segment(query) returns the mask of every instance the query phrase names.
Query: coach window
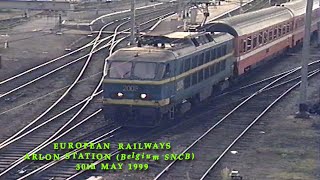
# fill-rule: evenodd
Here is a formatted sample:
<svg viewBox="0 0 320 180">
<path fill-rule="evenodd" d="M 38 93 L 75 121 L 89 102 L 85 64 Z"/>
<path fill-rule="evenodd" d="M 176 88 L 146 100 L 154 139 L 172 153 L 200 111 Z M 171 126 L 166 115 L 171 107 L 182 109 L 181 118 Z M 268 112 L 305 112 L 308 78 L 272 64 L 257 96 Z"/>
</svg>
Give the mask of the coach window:
<svg viewBox="0 0 320 180">
<path fill-rule="evenodd" d="M 286 27 L 286 32 L 289 33 L 290 31 L 290 23 L 288 23 Z"/>
<path fill-rule="evenodd" d="M 191 59 L 189 58 L 185 60 L 184 65 L 184 70 L 185 72 L 189 70 L 190 70 L 190 63 Z"/>
<path fill-rule="evenodd" d="M 210 66 L 210 76 L 212 76 L 216 73 L 215 70 L 215 64 L 214 64 Z"/>
<path fill-rule="evenodd" d="M 246 40 L 242 39 L 241 39 L 240 44 L 240 53 L 241 53 L 246 51 L 246 45 L 247 47 Z"/>
<path fill-rule="evenodd" d="M 250 35 L 248 38 L 247 36 L 247 47 L 246 51 L 249 51 L 251 48 L 251 44 L 252 40 Z"/>
<path fill-rule="evenodd" d="M 204 53 L 201 53 L 199 56 L 199 66 L 203 64 L 204 62 Z"/>
<path fill-rule="evenodd" d="M 267 43 L 268 39 L 268 30 L 266 30 L 263 35 L 263 43 Z"/>
<path fill-rule="evenodd" d="M 262 45 L 263 41 L 263 32 L 261 32 L 259 33 L 258 44 L 261 45 Z"/>
<path fill-rule="evenodd" d="M 209 78 L 210 74 L 210 70 L 208 66 L 206 69 L 205 67 L 204 73 L 205 79 Z"/>
<path fill-rule="evenodd" d="M 189 87 L 190 87 L 190 76 L 187 76 L 184 80 L 184 87 L 185 89 Z"/>
<path fill-rule="evenodd" d="M 192 85 L 198 84 L 197 83 L 197 72 L 196 72 L 192 74 Z"/>
<path fill-rule="evenodd" d="M 257 37 L 258 36 L 254 35 L 253 40 L 253 50 L 257 45 Z"/>
<path fill-rule="evenodd" d="M 269 40 L 270 42 L 273 38 L 273 33 L 272 35 L 273 30 L 271 28 L 269 31 Z"/>
<path fill-rule="evenodd" d="M 217 58 L 217 50 L 216 49 L 212 49 L 211 52 L 211 60 L 213 60 Z"/>
<path fill-rule="evenodd" d="M 274 39 L 278 38 L 277 37 L 277 29 L 278 31 L 277 27 L 275 27 L 273 35 L 274 35 L 273 38 Z"/>
<path fill-rule="evenodd" d="M 203 79 L 203 73 L 204 73 L 202 68 L 199 72 L 198 70 L 198 79 L 199 77 L 198 82 L 201 82 Z"/>
<path fill-rule="evenodd" d="M 286 34 L 286 25 L 284 25 L 282 29 L 282 33 L 283 35 Z"/>
<path fill-rule="evenodd" d="M 210 50 L 209 50 L 205 52 L 205 61 L 206 63 L 210 61 Z"/>
<path fill-rule="evenodd" d="M 281 37 L 282 33 L 282 27 L 280 26 L 278 26 L 278 37 Z"/>
<path fill-rule="evenodd" d="M 197 67 L 198 63 L 198 55 L 195 55 L 192 59 L 192 68 L 193 68 Z"/>
</svg>

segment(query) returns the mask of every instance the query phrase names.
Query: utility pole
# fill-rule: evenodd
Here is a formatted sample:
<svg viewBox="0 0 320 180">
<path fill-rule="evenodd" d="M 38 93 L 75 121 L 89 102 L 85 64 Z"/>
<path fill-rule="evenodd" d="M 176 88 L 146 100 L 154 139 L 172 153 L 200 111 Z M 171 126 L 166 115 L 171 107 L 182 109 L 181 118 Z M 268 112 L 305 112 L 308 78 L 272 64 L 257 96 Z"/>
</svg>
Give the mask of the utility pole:
<svg viewBox="0 0 320 180">
<path fill-rule="evenodd" d="M 135 43 L 135 0 L 131 0 L 131 45 L 134 45 Z"/>
<path fill-rule="evenodd" d="M 317 26 L 318 39 L 317 42 L 319 48 L 320 46 L 320 24 L 318 21 Z M 320 0 L 319 1 L 319 8 L 320 6 Z"/>
<path fill-rule="evenodd" d="M 177 12 L 179 19 L 181 18 L 182 20 L 182 4 L 183 0 L 179 0 L 178 3 L 178 9 L 177 7 L 178 11 Z"/>
<path fill-rule="evenodd" d="M 307 80 L 308 72 L 308 61 L 310 57 L 310 42 L 311 26 L 312 14 L 313 0 L 307 0 L 307 4 L 305 18 L 305 25 L 304 36 L 302 54 L 302 61 L 301 59 L 302 64 L 301 75 L 300 94 L 299 113 L 298 111 L 297 117 L 304 118 L 308 118 L 309 116 L 307 110 L 308 112 L 307 99 L 307 92 L 308 78 Z"/>
</svg>

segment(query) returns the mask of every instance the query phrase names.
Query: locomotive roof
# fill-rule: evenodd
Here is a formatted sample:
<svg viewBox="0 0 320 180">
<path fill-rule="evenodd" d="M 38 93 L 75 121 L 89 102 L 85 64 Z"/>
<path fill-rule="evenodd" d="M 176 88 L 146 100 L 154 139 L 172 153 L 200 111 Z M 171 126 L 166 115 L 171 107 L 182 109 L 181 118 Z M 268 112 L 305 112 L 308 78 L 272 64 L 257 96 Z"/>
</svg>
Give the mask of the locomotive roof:
<svg viewBox="0 0 320 180">
<path fill-rule="evenodd" d="M 152 61 L 159 62 L 164 62 L 176 59 L 174 53 L 167 50 L 160 49 L 156 49 L 152 47 L 132 47 L 130 48 L 123 48 L 118 50 L 109 57 L 108 60 L 115 61 L 113 60 L 120 61 L 144 61 L 148 62 Z"/>
<path fill-rule="evenodd" d="M 175 32 L 167 35 L 157 36 L 146 36 L 147 39 L 143 40 L 147 43 L 164 43 L 166 47 L 156 47 L 148 45 L 141 47 L 135 47 L 123 48 L 118 50 L 109 57 L 108 56 L 108 60 L 113 61 L 143 61 L 148 62 L 152 61 L 157 62 L 164 62 L 173 60 L 182 56 L 190 55 L 196 52 L 206 48 L 211 48 L 216 46 L 222 43 L 232 40 L 233 36 L 229 34 L 223 33 L 219 33 L 215 35 L 210 35 L 212 41 L 206 41 L 208 42 L 201 41 L 200 37 L 207 37 L 208 33 L 192 32 Z M 192 42 L 190 38 L 195 38 L 192 40 L 199 42 L 199 46 L 195 46 L 194 42 Z"/>
</svg>

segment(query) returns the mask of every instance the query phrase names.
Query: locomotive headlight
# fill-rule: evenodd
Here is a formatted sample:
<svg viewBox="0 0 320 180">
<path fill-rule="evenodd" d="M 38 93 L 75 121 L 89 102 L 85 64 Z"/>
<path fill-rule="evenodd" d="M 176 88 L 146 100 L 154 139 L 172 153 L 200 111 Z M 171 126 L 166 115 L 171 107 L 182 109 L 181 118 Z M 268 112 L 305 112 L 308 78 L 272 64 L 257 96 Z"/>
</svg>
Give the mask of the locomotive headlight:
<svg viewBox="0 0 320 180">
<path fill-rule="evenodd" d="M 140 98 L 143 99 L 145 99 L 147 96 L 147 94 L 143 93 L 144 94 L 140 94 Z"/>
<path fill-rule="evenodd" d="M 123 97 L 124 94 L 120 92 L 118 92 L 117 95 L 119 97 Z"/>
</svg>

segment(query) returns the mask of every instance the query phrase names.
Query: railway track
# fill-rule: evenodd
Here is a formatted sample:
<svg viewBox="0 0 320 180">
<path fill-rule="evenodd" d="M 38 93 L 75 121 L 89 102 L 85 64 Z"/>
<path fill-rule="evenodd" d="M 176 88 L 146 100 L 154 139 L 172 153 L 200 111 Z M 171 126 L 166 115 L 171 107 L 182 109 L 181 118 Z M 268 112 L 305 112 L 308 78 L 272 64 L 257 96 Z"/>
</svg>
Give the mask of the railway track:
<svg viewBox="0 0 320 180">
<path fill-rule="evenodd" d="M 28 152 L 30 145 L 27 149 L 24 143 L 19 143 L 22 147 L 22 151 L 27 151 L 26 153 L 33 153 L 39 149 L 46 147 L 50 141 L 54 138 L 61 132 L 67 128 L 69 124 L 75 123 L 76 119 L 82 111 L 86 108 L 90 101 L 93 99 L 101 85 L 101 79 L 99 83 L 96 87 L 87 100 L 83 103 L 82 107 L 77 107 L 77 108 L 71 117 L 67 117 L 63 118 L 64 120 L 60 119 L 59 123 L 55 121 L 54 125 L 50 124 L 50 130 L 44 129 L 46 128 L 41 128 L 42 132 L 39 133 L 39 128 L 33 128 L 32 133 L 36 137 L 37 141 L 31 141 L 25 138 L 26 144 L 30 143 L 32 148 L 40 142 L 42 142 L 37 147 Z M 56 101 L 44 112 L 30 123 L 18 132 L 0 144 L 1 149 L 8 148 L 11 153 L 12 148 L 7 147 L 17 140 L 16 136 L 17 137 L 21 138 L 21 134 L 30 128 L 37 123 L 41 123 L 40 119 L 42 118 L 51 110 L 61 101 L 65 98 L 68 93 L 71 92 L 84 73 L 90 62 L 93 52 L 97 45 L 98 40 L 101 34 L 100 32 L 95 40 L 95 41 L 88 57 L 79 74 L 75 80 L 67 89 L 61 97 Z M 23 155 L 18 151 L 22 157 L 12 163 L 11 160 L 6 161 L 10 163 L 9 167 L 2 171 L 0 175 L 4 175 L 4 174 L 20 164 L 23 160 Z M 16 159 L 17 153 L 10 157 L 9 153 L 4 155 L 9 159 Z M 33 132 L 37 129 L 39 134 Z M 103 27 L 101 30 L 105 29 Z"/>
<path fill-rule="evenodd" d="M 0 82 L 0 92 L 2 92 L 0 95 L 0 99 L 4 98 L 8 102 L 12 102 L 16 100 L 16 99 L 20 99 L 31 94 L 21 90 L 43 79 L 75 64 L 81 62 L 91 54 L 83 54 L 76 59 L 72 60 L 70 56 L 74 56 L 76 53 L 80 53 L 82 50 L 84 51 L 90 47 L 92 47 L 93 40 L 82 47 L 71 52 L 67 54 L 52 60 L 48 62 L 35 67 L 16 75 L 6 79 Z M 120 21 L 116 21 L 110 22 L 106 28 L 113 28 L 110 26 L 122 23 L 124 23 L 121 31 L 116 35 L 121 35 L 119 34 L 130 30 L 130 28 L 126 28 L 127 23 L 129 22 L 128 18 L 125 18 Z M 97 42 L 99 48 L 96 49 L 93 53 L 99 52 L 101 50 L 107 47 L 105 42 L 111 39 L 109 38 L 113 38 L 116 36 L 110 35 L 103 38 L 104 34 L 101 34 L 102 39 Z M 165 11 L 162 9 L 156 12 L 153 12 L 153 16 L 167 15 L 170 14 L 170 10 Z M 141 25 L 144 26 L 151 23 L 157 19 L 155 18 L 145 22 L 141 22 Z M 46 67 L 49 65 L 53 65 L 53 67 Z M 169 12 L 165 15 L 166 11 Z M 52 64 L 56 62 L 58 64 Z M 45 70 L 48 68 L 50 70 Z M 12 108 L 12 103 L 10 103 Z M 65 60 L 62 62 L 60 61 Z M 66 60 L 63 59 L 66 58 Z"/>
<path fill-rule="evenodd" d="M 297 69 L 280 76 L 271 82 L 261 88 L 237 104 L 216 112 L 215 117 L 210 116 L 208 112 L 200 116 L 210 117 L 212 119 L 211 123 L 205 123 L 204 127 L 210 127 L 203 133 L 189 133 L 189 139 L 196 139 L 191 143 L 182 144 L 182 146 L 187 147 L 178 153 L 195 153 L 196 158 L 192 161 L 180 161 L 174 160 L 165 167 L 161 169 L 154 179 L 159 179 L 163 178 L 168 179 L 184 179 L 188 178 L 193 179 L 204 179 L 218 163 L 227 152 L 229 152 L 232 146 L 241 139 L 250 128 L 255 125 L 256 122 L 278 102 L 286 95 L 299 85 L 299 82 L 291 81 L 282 86 L 276 86 L 277 88 L 269 89 L 273 86 L 282 82 L 286 82 L 290 79 L 294 79 L 296 76 Z M 309 78 L 315 76 L 320 72 L 320 68 L 316 68 L 309 73 Z M 214 174 L 217 175 L 207 179 L 219 179 L 222 177 L 217 177 L 218 172 Z M 207 170 L 200 168 L 207 167 Z M 197 119 L 201 119 L 198 116 Z"/>
<path fill-rule="evenodd" d="M 220 109 L 231 104 L 239 103 L 242 99 L 243 100 L 249 96 L 253 93 L 258 89 L 261 88 L 267 84 L 278 78 L 283 75 L 292 71 L 295 71 L 296 74 L 300 73 L 298 72 L 301 68 L 301 66 L 299 66 L 278 74 L 250 83 L 239 87 L 239 85 L 235 85 L 235 87 L 232 86 L 228 89 L 231 89 L 225 91 L 220 94 L 215 95 L 214 97 L 210 98 L 208 103 L 205 103 L 206 107 L 202 106 L 200 107 L 203 108 L 215 109 L 219 108 Z M 286 85 L 286 84 L 299 81 L 300 76 L 297 76 L 280 83 L 276 83 L 276 84 L 264 90 L 265 91 L 271 90 L 280 86 Z M 221 102 L 221 100 L 229 95 L 236 94 L 238 93 L 242 93 L 234 100 L 229 100 L 229 101 L 225 103 L 221 103 L 217 104 L 216 102 Z M 309 63 L 309 70 L 315 70 L 320 63 L 320 60 L 316 60 Z"/>
<path fill-rule="evenodd" d="M 59 130 L 54 133 L 54 135 L 49 138 L 45 138 L 46 140 L 42 144 L 30 151 L 28 152 L 33 153 L 34 153 L 42 149 L 48 145 L 49 143 L 47 142 L 53 142 L 49 140 L 51 140 L 59 134 L 66 127 L 67 127 L 69 123 L 73 121 L 80 113 L 89 103 L 93 98 L 93 96 L 95 96 L 97 92 L 100 88 L 103 78 L 103 75 L 91 96 L 86 99 L 87 100 L 81 103 L 85 103 L 84 104 L 79 110 L 79 106 L 74 108 L 78 108 L 75 113 L 67 123 L 63 123 L 63 126 Z M 14 167 L 18 167 L 22 166 L 20 165 L 23 161 L 23 156 L 16 161 L 10 164 L 9 167 L 2 171 L 0 175 L 3 175 L 8 174 L 9 171 L 13 173 L 12 169 L 17 169 Z M 5 141 L 1 143 L 1 148 L 7 148 L 7 146 L 21 138 L 16 138 L 17 136 L 16 134 Z M 120 40 L 117 40 L 116 43 L 112 43 L 112 42 L 107 46 L 111 46 L 111 51 L 115 49 L 116 45 L 122 40 L 126 38 L 120 38 Z M 98 43 L 97 37 L 95 43 L 93 46 L 89 55 L 89 57 L 92 56 L 94 48 L 96 48 Z M 33 124 L 29 124 L 29 125 L 18 132 L 20 134 L 26 130 L 27 128 Z M 69 86 L 66 92 L 72 88 L 72 84 L 71 86 Z M 77 79 L 74 84 L 75 85 L 77 81 L 81 78 L 77 78 Z M 58 101 L 64 98 L 63 97 L 63 96 L 61 96 Z M 37 117 L 36 120 L 40 119 L 42 117 Z M 117 33 L 118 27 L 115 32 L 116 35 Z M 115 41 L 114 37 L 111 41 Z M 119 25 L 122 25 L 126 23 L 123 23 Z M 21 171 L 17 170 L 20 172 L 23 172 L 23 170 Z M 100 32 L 98 36 L 102 35 L 100 34 Z M 87 63 L 89 59 L 90 58 L 88 58 Z M 77 76 L 80 77 L 81 75 Z M 24 149 L 25 151 L 25 148 L 21 148 Z M 5 157 L 8 157 L 8 153 L 7 156 Z M 53 130 L 49 131 L 52 132 L 52 131 Z M 83 70 L 82 73 L 83 75 Z M 17 153 L 20 154 L 22 153 Z M 15 157 L 17 156 L 16 154 Z"/>
</svg>

